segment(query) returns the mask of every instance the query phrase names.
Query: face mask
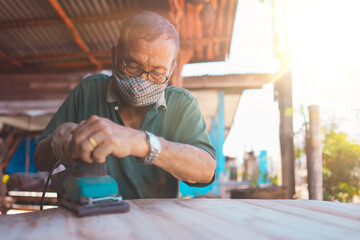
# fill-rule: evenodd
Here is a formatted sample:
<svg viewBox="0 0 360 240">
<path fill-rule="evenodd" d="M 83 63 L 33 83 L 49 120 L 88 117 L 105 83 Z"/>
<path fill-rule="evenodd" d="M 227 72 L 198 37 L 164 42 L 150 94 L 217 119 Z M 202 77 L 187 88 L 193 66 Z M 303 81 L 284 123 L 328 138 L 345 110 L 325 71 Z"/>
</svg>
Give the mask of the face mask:
<svg viewBox="0 0 360 240">
<path fill-rule="evenodd" d="M 116 86 L 118 91 L 121 95 L 121 99 L 127 103 L 125 104 L 135 107 L 140 107 L 150 105 L 157 102 L 157 101 L 161 95 L 165 90 L 168 84 L 168 80 L 164 83 L 160 84 L 156 84 L 150 81 L 143 77 L 130 77 L 116 71 L 116 69 L 113 69 L 113 77 L 115 78 Z"/>
</svg>

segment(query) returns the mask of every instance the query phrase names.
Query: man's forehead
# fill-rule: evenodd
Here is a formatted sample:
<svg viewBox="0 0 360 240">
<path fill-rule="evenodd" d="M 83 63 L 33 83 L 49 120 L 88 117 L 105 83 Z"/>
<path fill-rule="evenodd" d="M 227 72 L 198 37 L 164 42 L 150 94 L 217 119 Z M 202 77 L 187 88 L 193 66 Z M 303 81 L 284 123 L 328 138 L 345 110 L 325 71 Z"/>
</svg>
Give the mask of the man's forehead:
<svg viewBox="0 0 360 240">
<path fill-rule="evenodd" d="M 124 43 L 124 47 L 127 48 L 134 48 L 149 47 L 153 49 L 159 47 L 168 47 L 175 50 L 175 41 L 165 37 L 167 36 L 162 36 L 158 38 L 153 40 L 141 39 L 142 38 L 136 39 L 128 40 Z"/>
<path fill-rule="evenodd" d="M 167 64 L 173 60 L 174 53 L 175 49 L 175 43 L 170 39 L 166 39 L 160 38 L 153 41 L 149 41 L 142 39 L 138 39 L 134 41 L 131 41 L 126 44 L 124 48 L 121 48 L 122 56 L 125 58 L 129 58 L 136 59 L 141 56 L 146 55 L 150 56 L 154 58 L 161 58 L 162 61 L 166 61 Z"/>
</svg>

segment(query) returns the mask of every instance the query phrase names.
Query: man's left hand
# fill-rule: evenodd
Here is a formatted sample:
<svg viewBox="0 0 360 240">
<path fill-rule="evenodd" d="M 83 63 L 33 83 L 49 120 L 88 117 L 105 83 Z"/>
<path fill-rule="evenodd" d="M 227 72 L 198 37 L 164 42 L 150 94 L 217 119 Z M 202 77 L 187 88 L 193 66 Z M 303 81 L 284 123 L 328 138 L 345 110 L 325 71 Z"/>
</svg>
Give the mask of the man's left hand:
<svg viewBox="0 0 360 240">
<path fill-rule="evenodd" d="M 139 137 L 144 139 L 145 144 L 146 134 L 140 131 L 117 124 L 108 119 L 93 115 L 88 119 L 81 122 L 73 132 L 73 136 L 70 145 L 70 150 L 72 157 L 82 159 L 83 161 L 91 163 L 96 162 L 102 163 L 106 161 L 106 158 L 110 153 L 120 158 L 122 158 L 133 154 L 134 141 Z"/>
</svg>

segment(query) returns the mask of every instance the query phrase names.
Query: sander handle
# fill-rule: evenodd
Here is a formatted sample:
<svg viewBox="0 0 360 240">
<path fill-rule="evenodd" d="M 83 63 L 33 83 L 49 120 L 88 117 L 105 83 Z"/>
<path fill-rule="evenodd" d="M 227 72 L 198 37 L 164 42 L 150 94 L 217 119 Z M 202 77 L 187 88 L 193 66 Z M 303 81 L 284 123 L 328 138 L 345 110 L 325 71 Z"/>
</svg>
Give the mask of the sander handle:
<svg viewBox="0 0 360 240">
<path fill-rule="evenodd" d="M 82 177 L 86 176 L 91 177 L 103 176 L 107 175 L 107 172 L 105 167 L 105 163 L 89 163 L 85 162 L 78 158 L 74 160 L 75 164 L 74 169 L 73 167 L 72 175 L 75 177 Z"/>
</svg>

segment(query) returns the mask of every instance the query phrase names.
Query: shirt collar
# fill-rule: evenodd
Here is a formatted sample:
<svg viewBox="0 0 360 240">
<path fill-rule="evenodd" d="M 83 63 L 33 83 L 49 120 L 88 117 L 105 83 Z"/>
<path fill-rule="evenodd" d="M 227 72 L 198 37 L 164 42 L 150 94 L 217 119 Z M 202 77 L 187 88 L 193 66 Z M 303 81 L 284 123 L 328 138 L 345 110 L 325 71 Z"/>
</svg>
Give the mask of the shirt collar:
<svg viewBox="0 0 360 240">
<path fill-rule="evenodd" d="M 107 95 L 106 100 L 108 103 L 117 102 L 121 103 L 119 98 L 116 94 L 116 80 L 112 77 L 111 76 L 107 89 Z M 156 109 L 157 109 L 162 106 L 165 110 L 167 108 L 165 96 L 165 91 L 161 93 L 159 98 L 155 104 Z"/>
</svg>

